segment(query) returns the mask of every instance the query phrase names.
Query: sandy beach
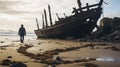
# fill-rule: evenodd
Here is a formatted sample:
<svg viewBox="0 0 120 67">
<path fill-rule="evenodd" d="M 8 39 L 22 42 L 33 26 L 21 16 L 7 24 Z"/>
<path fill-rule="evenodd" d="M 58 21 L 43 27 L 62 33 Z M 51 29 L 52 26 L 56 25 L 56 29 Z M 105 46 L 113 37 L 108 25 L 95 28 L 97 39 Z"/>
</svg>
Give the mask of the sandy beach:
<svg viewBox="0 0 120 67">
<path fill-rule="evenodd" d="M 15 61 L 16 62 L 21 62 L 27 65 L 27 67 L 49 67 L 48 65 L 54 61 L 57 55 L 58 56 L 64 61 L 62 63 L 56 64 L 56 67 L 86 67 L 87 63 L 89 65 L 88 67 L 119 67 L 120 65 L 120 55 L 119 50 L 120 52 L 120 48 L 119 44 L 108 43 L 94 42 L 81 42 L 74 40 L 69 40 L 49 39 L 43 40 L 45 39 L 29 39 L 24 42 L 25 43 L 20 43 L 19 40 L 11 40 L 11 41 L 8 39 L 1 39 L 4 41 L 1 41 L 0 46 L 0 63 L 1 63 L 0 67 L 9 67 L 9 65 L 2 65 L 2 61 L 5 59 L 7 59 L 11 60 L 11 62 Z M 29 44 L 30 47 L 26 48 Z M 22 47 L 22 51 L 21 49 Z M 49 58 L 49 62 L 48 60 Z"/>
<path fill-rule="evenodd" d="M 91 0 L 58 0 L 0 0 L 0 54 L 0 67 L 120 67 L 120 9 L 115 8 L 119 8 L 119 4 L 120 0 Z"/>
</svg>

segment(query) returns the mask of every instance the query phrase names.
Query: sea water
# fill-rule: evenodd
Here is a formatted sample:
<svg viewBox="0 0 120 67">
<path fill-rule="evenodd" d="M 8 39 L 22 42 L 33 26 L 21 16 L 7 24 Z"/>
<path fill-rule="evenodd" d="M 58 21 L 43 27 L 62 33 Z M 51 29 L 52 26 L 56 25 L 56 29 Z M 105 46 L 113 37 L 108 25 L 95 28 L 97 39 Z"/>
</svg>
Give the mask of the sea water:
<svg viewBox="0 0 120 67">
<path fill-rule="evenodd" d="M 17 34 L 13 34 L 9 33 L 11 34 L 0 34 L 0 41 L 16 41 L 20 40 L 20 36 Z M 37 38 L 35 34 L 34 33 L 30 34 L 32 33 L 28 34 L 24 37 L 25 41 L 35 39 Z"/>
</svg>

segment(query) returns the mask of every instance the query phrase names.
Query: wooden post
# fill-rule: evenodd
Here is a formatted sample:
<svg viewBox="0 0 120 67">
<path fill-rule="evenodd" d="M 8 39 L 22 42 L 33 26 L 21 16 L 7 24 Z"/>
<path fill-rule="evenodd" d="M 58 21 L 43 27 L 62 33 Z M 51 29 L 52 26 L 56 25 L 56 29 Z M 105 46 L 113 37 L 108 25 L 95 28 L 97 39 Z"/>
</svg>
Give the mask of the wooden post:
<svg viewBox="0 0 120 67">
<path fill-rule="evenodd" d="M 81 6 L 82 4 L 80 0 L 77 0 L 78 6 L 80 10 L 81 11 L 82 11 Z"/>
<path fill-rule="evenodd" d="M 59 21 L 60 18 L 57 12 L 56 15 Z"/>
<path fill-rule="evenodd" d="M 48 5 L 49 15 L 50 23 L 51 27 L 53 25 L 52 21 L 52 17 L 51 12 L 50 5 Z"/>
<path fill-rule="evenodd" d="M 36 17 L 36 21 L 38 30 L 39 30 L 39 26 L 37 18 Z"/>
<path fill-rule="evenodd" d="M 45 20 L 46 24 L 46 29 L 48 27 L 48 23 L 47 18 L 46 10 L 44 9 Z"/>
<path fill-rule="evenodd" d="M 44 15 L 42 13 L 42 24 L 43 22 L 42 26 L 43 24 L 43 30 L 45 28 L 44 19 Z"/>
</svg>

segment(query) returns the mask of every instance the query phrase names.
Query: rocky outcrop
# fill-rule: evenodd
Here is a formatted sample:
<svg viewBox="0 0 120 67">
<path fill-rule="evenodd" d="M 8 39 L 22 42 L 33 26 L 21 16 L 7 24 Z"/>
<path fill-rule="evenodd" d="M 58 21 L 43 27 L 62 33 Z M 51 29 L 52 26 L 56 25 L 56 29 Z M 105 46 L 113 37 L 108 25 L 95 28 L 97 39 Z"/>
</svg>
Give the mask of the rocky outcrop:
<svg viewBox="0 0 120 67">
<path fill-rule="evenodd" d="M 100 22 L 100 27 L 99 25 L 100 29 L 101 30 L 98 30 L 91 35 L 89 35 L 84 38 L 80 39 L 80 41 L 97 41 L 101 42 L 99 41 L 106 42 L 116 42 L 116 43 L 120 42 L 120 18 L 114 17 L 116 18 L 111 19 L 113 18 L 103 18 Z"/>
</svg>

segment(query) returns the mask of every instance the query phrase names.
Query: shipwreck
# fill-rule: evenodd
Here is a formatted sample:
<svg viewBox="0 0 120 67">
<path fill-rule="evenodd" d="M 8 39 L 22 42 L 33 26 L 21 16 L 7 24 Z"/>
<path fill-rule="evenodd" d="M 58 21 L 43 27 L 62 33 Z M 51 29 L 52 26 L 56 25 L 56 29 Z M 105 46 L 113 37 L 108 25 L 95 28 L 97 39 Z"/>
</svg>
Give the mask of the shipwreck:
<svg viewBox="0 0 120 67">
<path fill-rule="evenodd" d="M 53 25 L 51 12 L 50 5 L 48 5 L 49 15 L 50 25 L 48 25 L 47 15 L 46 12 L 45 8 L 44 10 L 44 14 L 42 14 L 42 29 L 39 28 L 39 25 L 37 19 L 36 20 L 38 29 L 36 30 L 34 30 L 36 35 L 37 35 L 38 38 L 65 38 L 70 36 L 77 37 L 85 37 L 87 35 L 91 35 L 91 33 L 95 27 L 99 27 L 97 26 L 97 22 L 100 17 L 102 13 L 103 7 L 102 8 L 103 0 L 100 0 L 99 3 L 90 5 L 87 3 L 86 2 L 86 6 L 82 7 L 82 4 L 80 0 L 77 0 L 78 6 L 80 8 L 73 8 L 72 14 L 73 13 L 71 16 L 68 16 L 64 18 L 61 18 L 57 15 L 59 14 L 56 14 L 58 18 L 58 21 L 55 21 L 55 25 L 54 23 Z"/>
</svg>

